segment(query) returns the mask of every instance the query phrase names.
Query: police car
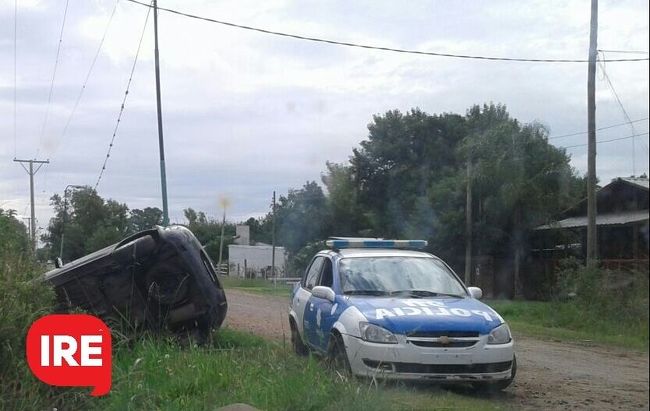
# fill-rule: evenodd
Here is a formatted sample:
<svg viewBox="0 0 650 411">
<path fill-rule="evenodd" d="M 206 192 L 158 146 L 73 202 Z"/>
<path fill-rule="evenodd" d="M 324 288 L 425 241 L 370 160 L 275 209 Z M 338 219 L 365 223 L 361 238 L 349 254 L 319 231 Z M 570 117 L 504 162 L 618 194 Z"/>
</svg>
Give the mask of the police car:
<svg viewBox="0 0 650 411">
<path fill-rule="evenodd" d="M 328 250 L 321 251 L 313 258 L 302 279 L 293 289 L 289 315 L 294 351 L 303 355 L 310 351 L 325 357 L 337 368 L 361 376 L 387 378 L 437 380 L 443 382 L 472 382 L 477 388 L 504 389 L 513 381 L 516 373 L 516 361 L 511 333 L 508 326 L 497 312 L 478 300 L 483 295 L 479 287 L 466 287 L 450 267 L 437 257 L 415 249 L 426 247 L 426 241 L 407 240 L 336 239 L 327 241 Z"/>
</svg>

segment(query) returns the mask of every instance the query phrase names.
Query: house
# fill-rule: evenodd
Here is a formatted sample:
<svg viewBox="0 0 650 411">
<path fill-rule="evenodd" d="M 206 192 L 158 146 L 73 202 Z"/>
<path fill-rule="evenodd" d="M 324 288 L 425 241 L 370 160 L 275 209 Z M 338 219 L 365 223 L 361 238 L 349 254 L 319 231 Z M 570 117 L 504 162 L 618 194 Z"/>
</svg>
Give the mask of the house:
<svg viewBox="0 0 650 411">
<path fill-rule="evenodd" d="M 596 196 L 597 208 L 596 222 L 597 230 L 598 257 L 604 267 L 615 269 L 627 269 L 632 268 L 648 270 L 649 222 L 649 182 L 647 177 L 631 178 L 616 178 L 598 191 Z M 556 220 L 535 228 L 538 247 L 532 250 L 541 259 L 556 259 L 571 255 L 583 259 L 586 254 L 587 222 L 587 199 L 583 200 L 561 214 Z"/>
</svg>

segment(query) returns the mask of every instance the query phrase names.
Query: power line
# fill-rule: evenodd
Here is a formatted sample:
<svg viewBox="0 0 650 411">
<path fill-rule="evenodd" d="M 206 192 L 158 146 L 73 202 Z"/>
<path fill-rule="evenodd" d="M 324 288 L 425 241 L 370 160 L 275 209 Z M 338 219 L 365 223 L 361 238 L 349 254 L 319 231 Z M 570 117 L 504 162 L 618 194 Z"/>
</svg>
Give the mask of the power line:
<svg viewBox="0 0 650 411">
<path fill-rule="evenodd" d="M 63 131 L 61 135 L 61 139 L 63 140 L 81 99 L 84 92 L 101 50 L 108 31 L 119 2 L 119 0 L 116 0 L 112 11 L 110 15 L 106 25 L 102 36 L 95 54 L 84 81 L 78 95 L 72 110 L 64 127 Z"/>
<path fill-rule="evenodd" d="M 62 23 L 61 28 L 57 49 L 54 67 L 51 82 L 50 88 L 48 96 L 48 100 L 45 117 L 41 131 L 39 142 L 37 150 L 37 156 L 40 149 L 40 146 L 44 135 L 48 120 L 51 103 L 52 94 L 59 60 L 60 51 L 65 24 L 67 15 L 69 0 L 66 0 Z"/>
<path fill-rule="evenodd" d="M 598 51 L 603 53 L 606 52 L 614 53 L 631 54 L 643 54 L 648 55 L 649 53 L 648 51 L 644 51 L 626 50 L 598 50 Z"/>
<path fill-rule="evenodd" d="M 144 24 L 138 45 L 125 92 L 117 119 L 104 161 L 94 188 L 96 190 L 103 176 L 107 162 L 110 156 L 119 125 L 120 125 L 122 115 L 124 111 L 126 100 L 128 96 L 130 87 L 137 62 L 142 43 L 145 33 L 148 20 L 151 11 L 150 7 L 147 12 Z"/>
<path fill-rule="evenodd" d="M 548 59 L 516 58 L 457 54 L 434 52 L 428 52 L 415 50 L 394 48 L 339 41 L 277 31 L 239 24 L 196 15 L 168 8 L 158 7 L 158 9 L 174 14 L 190 18 L 246 30 L 301 40 L 323 43 L 341 46 L 352 47 L 400 53 L 465 59 L 519 62 L 550 63 L 585 63 L 589 60 L 579 59 Z M 607 62 L 621 62 L 646 61 L 650 58 L 628 58 L 626 59 L 615 59 L 607 60 Z M 133 3 L 148 7 L 152 6 L 137 0 L 126 0 Z"/>
<path fill-rule="evenodd" d="M 597 141 L 598 144 L 602 143 L 606 143 L 623 140 L 642 136 L 650 134 L 647 132 L 643 133 L 635 134 L 634 135 L 623 137 L 613 139 Z M 564 149 L 571 148 L 587 146 L 587 143 L 583 143 L 585 144 L 580 144 L 568 146 L 562 146 L 558 148 L 566 148 Z"/>
<path fill-rule="evenodd" d="M 645 118 L 639 119 L 622 123 L 606 126 L 599 128 L 595 129 L 598 131 L 609 129 L 621 126 L 648 120 L 649 118 L 647 117 Z M 580 135 L 587 134 L 587 131 L 583 131 L 581 132 L 577 132 L 573 133 L 554 136 L 548 137 L 548 140 L 550 140 L 568 137 Z"/>
<path fill-rule="evenodd" d="M 631 128 L 633 135 L 636 135 L 636 131 L 632 122 L 626 110 L 607 73 L 605 63 L 601 63 L 601 67 L 603 75 L 617 102 L 622 111 L 625 118 L 629 124 Z M 635 141 L 636 140 L 632 139 L 632 159 L 633 175 L 637 174 L 636 173 L 635 146 Z M 604 58 L 606 54 L 602 53 Z"/>
</svg>

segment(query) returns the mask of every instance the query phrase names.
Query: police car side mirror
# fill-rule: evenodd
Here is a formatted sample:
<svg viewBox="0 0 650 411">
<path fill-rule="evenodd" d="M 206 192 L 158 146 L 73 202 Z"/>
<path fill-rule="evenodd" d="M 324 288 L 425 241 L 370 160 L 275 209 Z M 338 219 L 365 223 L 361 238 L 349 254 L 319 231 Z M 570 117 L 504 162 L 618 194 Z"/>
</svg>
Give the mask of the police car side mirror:
<svg viewBox="0 0 650 411">
<path fill-rule="evenodd" d="M 323 286 L 315 286 L 312 290 L 312 296 L 319 298 L 325 299 L 331 301 L 329 302 L 334 302 L 335 298 L 335 294 L 333 290 L 329 287 Z"/>
<path fill-rule="evenodd" d="M 477 299 L 481 299 L 483 295 L 481 288 L 477 287 L 468 287 L 468 290 L 472 298 Z"/>
</svg>

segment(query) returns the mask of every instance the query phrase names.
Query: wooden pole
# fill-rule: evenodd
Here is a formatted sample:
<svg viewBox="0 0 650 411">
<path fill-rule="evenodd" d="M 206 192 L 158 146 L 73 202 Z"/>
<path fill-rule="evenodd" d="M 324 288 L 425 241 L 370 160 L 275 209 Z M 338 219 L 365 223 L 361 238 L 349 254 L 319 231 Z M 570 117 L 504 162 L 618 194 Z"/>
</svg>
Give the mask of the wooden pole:
<svg viewBox="0 0 650 411">
<path fill-rule="evenodd" d="M 466 285 L 470 285 L 472 262 L 472 190 L 471 177 L 472 171 L 471 160 L 467 160 L 467 171 L 466 216 L 466 233 L 465 266 L 464 281 Z"/>
<path fill-rule="evenodd" d="M 588 217 L 587 234 L 587 264 L 591 266 L 595 265 L 597 260 L 597 235 L 596 218 L 597 212 L 596 189 L 596 116 L 595 83 L 597 52 L 598 0 L 591 0 L 591 14 L 590 37 L 587 89 L 588 94 L 587 99 L 588 129 L 588 170 L 587 193 L 587 213 Z"/>
</svg>

